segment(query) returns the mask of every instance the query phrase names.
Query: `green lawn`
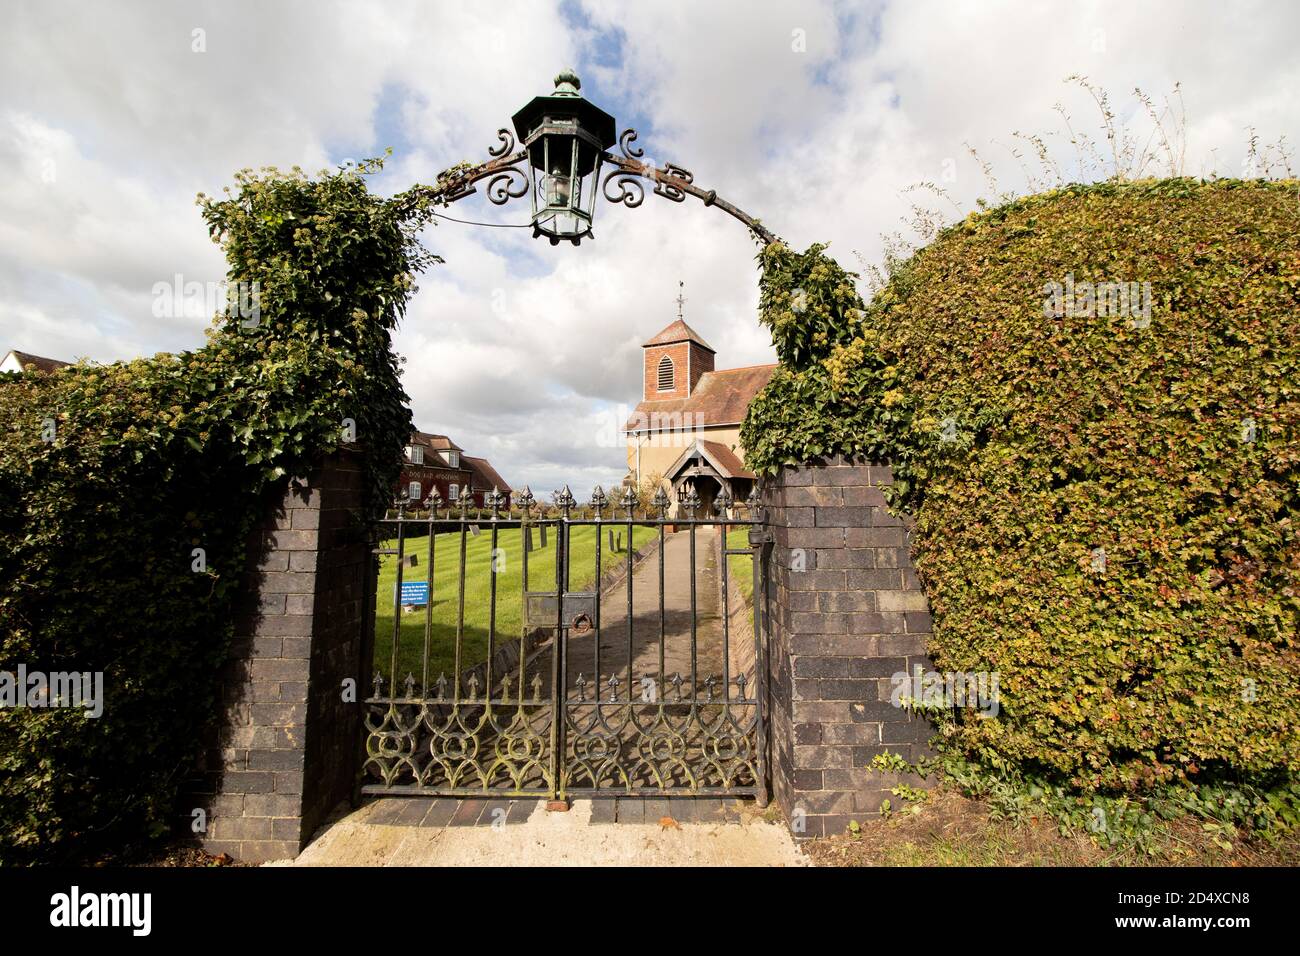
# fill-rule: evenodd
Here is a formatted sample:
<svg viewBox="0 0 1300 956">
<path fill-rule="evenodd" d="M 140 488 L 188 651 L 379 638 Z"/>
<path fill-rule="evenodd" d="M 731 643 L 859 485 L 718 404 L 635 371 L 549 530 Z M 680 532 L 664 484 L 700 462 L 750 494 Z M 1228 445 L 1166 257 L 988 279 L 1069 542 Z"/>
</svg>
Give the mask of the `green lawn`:
<svg viewBox="0 0 1300 956">
<path fill-rule="evenodd" d="M 435 545 L 430 652 L 428 674 L 431 685 L 443 673 L 450 679 L 454 671 L 454 655 L 458 605 L 460 532 L 437 533 Z M 478 535 L 466 534 L 464 625 L 461 654 L 461 671 L 487 658 L 491 573 L 491 522 L 483 522 Z M 498 547 L 504 552 L 504 565 L 498 569 L 495 639 L 498 646 L 522 635 L 521 591 L 522 569 L 521 531 L 515 527 L 499 529 Z M 375 670 L 387 679 L 392 672 L 393 604 L 397 557 L 385 554 L 382 558 L 376 596 Z M 396 671 L 400 680 L 413 673 L 418 688 L 422 684 L 426 610 L 402 611 Z M 586 590 L 594 585 L 596 528 L 589 526 L 571 528 L 570 590 Z M 533 528 L 533 549 L 528 555 L 529 591 L 555 589 L 555 525 L 550 525 L 546 548 L 540 546 L 540 528 Z M 404 582 L 428 580 L 428 537 L 407 538 L 404 553 L 418 555 L 418 566 L 404 569 Z M 626 552 L 610 553 L 607 530 L 602 540 L 602 573 L 627 560 Z M 634 526 L 633 543 L 638 549 L 658 536 L 655 528 Z M 616 538 L 621 534 L 626 548 L 628 526 L 611 522 Z M 396 548 L 395 539 L 384 542 L 383 549 Z"/>
<path fill-rule="evenodd" d="M 751 555 L 728 555 L 728 575 L 737 585 L 746 602 L 752 603 L 753 585 L 753 560 Z M 730 549 L 749 548 L 749 527 L 732 527 L 727 534 L 726 547 Z"/>
</svg>

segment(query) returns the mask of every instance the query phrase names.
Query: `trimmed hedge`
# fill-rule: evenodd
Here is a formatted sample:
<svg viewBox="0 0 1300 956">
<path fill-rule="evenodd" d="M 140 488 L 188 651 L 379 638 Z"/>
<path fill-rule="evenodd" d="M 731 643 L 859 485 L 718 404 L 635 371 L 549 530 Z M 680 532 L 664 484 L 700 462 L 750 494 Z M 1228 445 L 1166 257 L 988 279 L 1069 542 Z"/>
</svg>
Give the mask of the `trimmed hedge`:
<svg viewBox="0 0 1300 956">
<path fill-rule="evenodd" d="M 229 260 L 228 281 L 260 284 L 260 316 L 255 326 L 239 314 L 217 317 L 205 348 L 129 362 L 5 376 L 0 388 L 0 670 L 104 672 L 103 716 L 91 719 L 82 709 L 0 709 L 0 861 L 52 860 L 164 831 L 177 787 L 191 771 L 203 725 L 214 717 L 217 670 L 224 662 L 250 534 L 268 498 L 340 444 L 345 417 L 355 420 L 357 441 L 367 452 L 371 509 L 384 507 L 409 433 L 410 417 L 389 335 L 404 310 L 413 275 L 434 259 L 417 244 L 415 231 L 427 220 L 427 204 L 417 197 L 376 198 L 351 169 L 313 180 L 300 175 L 241 173 L 223 200 L 200 199 L 205 221 Z M 196 570 L 194 548 L 206 551 L 206 570 Z M 57 425 L 52 443 L 41 436 L 48 419 Z"/>
<path fill-rule="evenodd" d="M 934 612 L 933 655 L 941 670 L 1001 672 L 1001 714 L 990 720 L 959 712 L 943 729 L 943 743 L 994 770 L 1035 775 L 1086 793 L 1135 793 L 1214 782 L 1287 785 L 1300 772 L 1300 539 L 1300 199 L 1296 182 L 1171 180 L 1067 187 L 971 217 L 948 229 L 894 272 L 888 285 L 864 308 L 847 274 L 816 245 L 801 255 L 777 244 L 762 252 L 762 319 L 772 330 L 782 366 L 751 407 L 741 433 L 748 461 L 758 472 L 833 453 L 893 461 L 895 503 L 915 515 L 914 554 Z M 1149 323 L 1138 307 L 1116 316 L 1082 297 L 1083 283 L 1151 283 Z M 1070 282 L 1077 294 L 1072 304 L 1061 293 Z"/>
</svg>

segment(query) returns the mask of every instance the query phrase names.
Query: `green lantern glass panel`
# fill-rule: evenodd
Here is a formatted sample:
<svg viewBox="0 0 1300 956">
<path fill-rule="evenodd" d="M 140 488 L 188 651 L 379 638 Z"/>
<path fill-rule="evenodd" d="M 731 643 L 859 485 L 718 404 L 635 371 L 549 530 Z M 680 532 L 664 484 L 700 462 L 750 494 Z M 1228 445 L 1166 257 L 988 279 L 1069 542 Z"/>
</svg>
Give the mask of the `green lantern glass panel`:
<svg viewBox="0 0 1300 956">
<path fill-rule="evenodd" d="M 546 236 L 554 244 L 566 239 L 576 245 L 581 239 L 592 235 L 592 219 L 602 152 L 615 142 L 614 118 L 579 95 L 580 81 L 571 70 L 557 75 L 555 91 L 549 96 L 537 97 L 513 117 L 516 131 L 525 145 L 533 172 L 533 215 L 534 237 Z"/>
</svg>

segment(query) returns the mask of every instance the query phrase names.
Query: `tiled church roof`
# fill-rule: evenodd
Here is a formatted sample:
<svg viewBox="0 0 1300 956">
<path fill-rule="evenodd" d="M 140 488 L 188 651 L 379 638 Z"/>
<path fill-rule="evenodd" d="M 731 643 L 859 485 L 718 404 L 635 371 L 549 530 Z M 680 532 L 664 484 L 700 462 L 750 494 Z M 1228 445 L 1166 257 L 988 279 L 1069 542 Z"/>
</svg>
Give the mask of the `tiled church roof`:
<svg viewBox="0 0 1300 956">
<path fill-rule="evenodd" d="M 644 347 L 664 345 L 685 341 L 691 341 L 711 352 L 716 351 L 704 341 L 702 337 L 681 319 L 679 318 L 666 327 L 656 335 L 642 345 Z"/>
<path fill-rule="evenodd" d="M 750 402 L 770 379 L 777 366 L 773 364 L 707 372 L 701 376 L 691 395 L 685 398 L 644 401 L 638 404 L 633 415 L 624 426 L 626 430 L 645 429 L 650 415 L 675 416 L 680 413 L 691 413 L 694 417 L 690 425 L 705 426 L 737 424 L 743 420 Z M 678 419 L 678 424 L 667 427 L 682 427 Z"/>
</svg>

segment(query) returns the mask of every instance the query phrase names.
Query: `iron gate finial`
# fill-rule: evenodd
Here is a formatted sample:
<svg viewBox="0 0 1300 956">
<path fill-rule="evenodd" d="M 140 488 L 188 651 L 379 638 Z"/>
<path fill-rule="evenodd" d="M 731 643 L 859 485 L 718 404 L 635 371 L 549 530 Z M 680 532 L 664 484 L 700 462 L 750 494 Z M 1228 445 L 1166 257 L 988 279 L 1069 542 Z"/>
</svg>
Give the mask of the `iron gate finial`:
<svg viewBox="0 0 1300 956">
<path fill-rule="evenodd" d="M 670 499 L 662 485 L 660 485 L 652 501 L 660 519 L 665 517 L 670 505 Z"/>
<path fill-rule="evenodd" d="M 729 488 L 724 486 L 720 495 L 714 499 L 714 509 L 716 514 L 721 517 L 726 517 L 728 513 L 734 504 L 734 500 Z"/>
<path fill-rule="evenodd" d="M 625 488 L 621 501 L 621 505 L 626 512 L 626 516 L 630 521 L 634 516 L 634 512 L 638 501 L 638 497 L 635 489 L 630 485 Z"/>
</svg>

